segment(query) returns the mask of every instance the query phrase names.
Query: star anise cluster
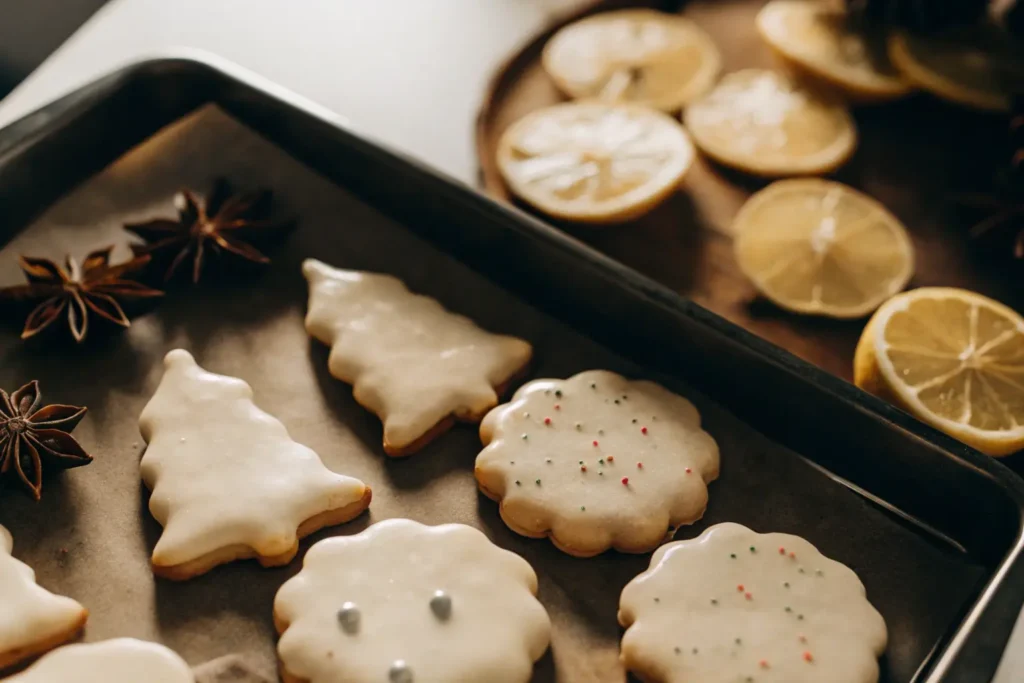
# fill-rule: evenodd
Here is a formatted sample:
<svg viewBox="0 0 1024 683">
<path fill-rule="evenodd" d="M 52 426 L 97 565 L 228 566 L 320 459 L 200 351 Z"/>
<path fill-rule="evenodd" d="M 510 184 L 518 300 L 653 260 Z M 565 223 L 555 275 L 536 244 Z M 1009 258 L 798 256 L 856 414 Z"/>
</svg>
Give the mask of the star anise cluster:
<svg viewBox="0 0 1024 683">
<path fill-rule="evenodd" d="M 32 381 L 11 394 L 0 389 L 0 475 L 20 483 L 38 501 L 41 496 L 44 469 L 66 469 L 89 464 L 93 460 L 70 433 L 85 415 L 87 408 L 58 404 L 43 406 L 38 382 Z"/>
<path fill-rule="evenodd" d="M 272 194 L 266 190 L 235 194 L 224 179 L 219 179 L 205 200 L 186 188 L 175 196 L 177 219 L 155 219 L 145 223 L 125 225 L 125 229 L 144 239 L 144 244 L 132 245 L 134 258 L 117 265 L 110 265 L 111 247 L 92 252 L 80 263 L 69 255 L 63 265 L 48 259 L 21 257 L 20 264 L 27 280 L 26 284 L 0 289 L 0 301 L 34 304 L 23 328 L 22 339 L 30 338 L 53 326 L 55 321 L 64 318 L 75 341 L 83 342 L 90 328 L 90 319 L 96 317 L 120 327 L 131 326 L 122 304 L 132 301 L 163 296 L 163 292 L 139 283 L 149 270 L 159 268 L 163 281 L 170 281 L 187 263 L 193 282 L 197 282 L 210 256 L 230 255 L 248 263 L 266 264 L 270 260 L 249 242 L 276 235 L 291 227 L 293 223 L 271 220 Z"/>
</svg>

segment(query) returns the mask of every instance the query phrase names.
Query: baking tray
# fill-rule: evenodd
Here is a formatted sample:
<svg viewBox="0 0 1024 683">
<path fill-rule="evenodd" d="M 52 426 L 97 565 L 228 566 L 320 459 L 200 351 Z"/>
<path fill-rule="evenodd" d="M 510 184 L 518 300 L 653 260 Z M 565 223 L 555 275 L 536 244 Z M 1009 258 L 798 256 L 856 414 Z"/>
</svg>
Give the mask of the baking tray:
<svg viewBox="0 0 1024 683">
<path fill-rule="evenodd" d="M 860 145 L 850 161 L 831 176 L 878 199 L 907 226 L 916 254 L 916 271 L 910 286 L 956 286 L 988 295 L 1019 311 L 1024 309 L 1024 289 L 1008 238 L 1001 250 L 994 243 L 970 239 L 970 225 L 983 217 L 964 209 L 965 196 L 990 190 L 995 169 L 1009 165 L 1008 117 L 956 108 L 921 93 L 890 104 L 853 107 Z M 844 379 L 852 380 L 853 352 L 866 320 L 836 320 L 790 313 L 763 299 L 739 269 L 733 254 L 731 227 L 735 214 L 750 195 L 769 182 L 726 169 L 699 155 L 678 193 L 648 215 L 618 227 L 602 228 L 558 224 L 581 240 L 737 324 Z M 765 0 L 600 0 L 568 14 L 537 33 L 499 65 L 481 97 L 474 136 L 482 189 L 493 197 L 515 202 L 497 169 L 496 152 L 501 134 L 515 121 L 533 111 L 565 100 L 541 67 L 541 53 L 549 38 L 561 27 L 587 15 L 628 6 L 650 7 L 681 14 L 697 23 L 712 37 L 722 54 L 723 74 L 745 68 L 783 68 L 756 30 L 755 19 Z M 1013 458 L 1011 468 L 1024 473 L 1024 458 Z"/>
<path fill-rule="evenodd" d="M 327 349 L 307 340 L 301 324 L 307 292 L 298 265 L 311 254 L 338 266 L 388 271 L 492 330 L 524 336 L 537 348 L 532 377 L 565 376 L 593 366 L 656 379 L 694 400 L 722 451 L 722 470 L 703 522 L 680 530 L 677 538 L 694 537 L 710 524 L 727 521 L 800 535 L 857 572 L 890 627 L 890 644 L 880 666 L 885 683 L 987 682 L 995 669 L 1023 600 L 1024 486 L 1008 469 L 515 209 L 481 195 L 356 133 L 335 116 L 244 71 L 212 59 L 162 59 L 134 65 L 104 78 L 0 130 L 0 229 L 7 244 L 0 253 L 0 285 L 18 278 L 11 265 L 17 252 L 55 256 L 112 241 L 125 251 L 124 222 L 169 212 L 173 190 L 224 174 L 243 185 L 270 185 L 300 225 L 274 255 L 274 264 L 256 279 L 216 280 L 171 294 L 155 312 L 139 317 L 128 332 L 77 346 L 20 343 L 15 324 L 0 328 L 0 385 L 10 388 L 37 377 L 50 400 L 91 406 L 76 435 L 97 457 L 92 465 L 47 480 L 42 503 L 4 493 L 0 519 L 15 535 L 15 555 L 36 567 L 41 584 L 81 600 L 92 610 L 87 640 L 127 635 L 164 641 L 194 664 L 237 650 L 268 668 L 274 665 L 272 595 L 300 565 L 265 571 L 252 562 L 236 563 L 181 585 L 153 580 L 147 559 L 160 529 L 146 511 L 147 495 L 139 481 L 137 415 L 160 379 L 162 354 L 183 345 L 208 369 L 242 377 L 253 385 L 257 403 L 284 421 L 295 439 L 317 450 L 330 468 L 362 478 L 375 489 L 370 514 L 307 539 L 301 549 L 328 535 L 356 533 L 374 520 L 404 515 L 429 523 L 456 521 L 478 526 L 495 542 L 524 556 L 540 574 L 540 596 L 554 623 L 553 649 L 538 665 L 534 681 L 622 681 L 615 614 L 621 587 L 647 566 L 648 557 L 609 553 L 586 561 L 566 556 L 546 542 L 517 537 L 500 522 L 494 504 L 478 495 L 471 470 L 479 444 L 474 428 L 457 428 L 414 457 L 396 462 L 380 452 L 380 426 L 326 370 Z"/>
</svg>

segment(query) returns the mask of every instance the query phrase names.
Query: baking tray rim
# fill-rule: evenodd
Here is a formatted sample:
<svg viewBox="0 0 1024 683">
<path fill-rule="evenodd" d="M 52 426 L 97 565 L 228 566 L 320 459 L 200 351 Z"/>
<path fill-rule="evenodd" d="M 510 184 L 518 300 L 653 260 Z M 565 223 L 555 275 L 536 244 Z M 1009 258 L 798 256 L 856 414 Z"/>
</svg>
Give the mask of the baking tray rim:
<svg viewBox="0 0 1024 683">
<path fill-rule="evenodd" d="M 1006 579 L 1012 570 L 1024 576 L 1024 481 L 1003 464 L 956 440 L 886 402 L 817 367 L 769 341 L 737 325 L 541 220 L 511 205 L 502 203 L 443 171 L 413 157 L 358 129 L 349 119 L 242 66 L 204 50 L 180 47 L 132 61 L 89 81 L 0 127 L 0 170 L 12 158 L 90 111 L 93 106 L 136 80 L 168 78 L 212 78 L 228 85 L 239 85 L 331 127 L 355 145 L 362 146 L 388 161 L 406 166 L 457 195 L 483 216 L 490 216 L 516 232 L 576 260 L 578 264 L 676 316 L 682 316 L 743 347 L 762 362 L 770 364 L 800 380 L 818 385 L 845 405 L 931 446 L 931 452 L 973 469 L 998 485 L 1016 506 L 1018 512 L 1016 537 L 965 613 L 938 657 L 925 660 L 931 671 L 920 683 L 940 683 L 963 652 L 967 640 L 999 594 L 1014 590 L 1024 598 L 1024 586 L 1009 586 Z M 218 102 L 216 95 L 205 98 L 198 106 Z M 1004 635 L 1007 640 L 1014 626 L 1011 622 Z"/>
</svg>

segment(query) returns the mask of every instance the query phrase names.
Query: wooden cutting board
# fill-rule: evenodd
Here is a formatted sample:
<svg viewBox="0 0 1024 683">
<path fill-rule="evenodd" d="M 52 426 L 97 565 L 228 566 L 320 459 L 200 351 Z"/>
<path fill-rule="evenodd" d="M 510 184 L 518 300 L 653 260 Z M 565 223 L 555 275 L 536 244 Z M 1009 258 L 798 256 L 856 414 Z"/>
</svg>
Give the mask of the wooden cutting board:
<svg viewBox="0 0 1024 683">
<path fill-rule="evenodd" d="M 960 208 L 959 198 L 968 193 L 987 192 L 1007 150 L 1007 117 L 959 109 L 921 93 L 895 103 L 854 108 L 861 143 L 853 159 L 833 176 L 882 201 L 909 229 L 916 251 L 916 272 L 910 287 L 943 285 L 967 288 L 994 297 L 1019 311 L 1024 310 L 1024 264 L 1013 262 L 1008 244 L 970 239 L 969 228 L 978 217 Z M 597 228 L 557 224 L 571 234 L 732 321 L 843 378 L 851 379 L 853 350 L 866 320 L 841 321 L 789 314 L 760 297 L 738 269 L 732 252 L 731 221 L 746 198 L 766 183 L 700 159 L 677 194 L 647 217 L 619 226 Z M 583 16 L 624 4 L 658 6 L 655 2 L 599 2 L 560 21 L 531 40 L 499 68 L 485 94 L 477 120 L 476 141 L 483 189 L 492 196 L 515 202 L 497 171 L 495 152 L 500 135 L 513 122 L 529 112 L 564 100 L 539 65 L 544 44 L 558 28 Z M 754 20 L 763 0 L 693 0 L 677 11 L 694 20 L 712 36 L 722 53 L 725 72 L 748 67 L 781 68 L 757 33 Z"/>
</svg>

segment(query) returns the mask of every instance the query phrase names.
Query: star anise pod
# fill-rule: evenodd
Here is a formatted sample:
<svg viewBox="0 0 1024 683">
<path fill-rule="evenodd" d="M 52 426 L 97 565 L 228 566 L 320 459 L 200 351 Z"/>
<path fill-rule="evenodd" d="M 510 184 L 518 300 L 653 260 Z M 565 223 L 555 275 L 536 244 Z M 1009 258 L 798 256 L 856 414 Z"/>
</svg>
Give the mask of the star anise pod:
<svg viewBox="0 0 1024 683">
<path fill-rule="evenodd" d="M 56 404 L 40 407 L 42 400 L 37 381 L 33 380 L 10 395 L 0 388 L 0 475 L 11 476 L 25 486 L 37 501 L 41 498 L 43 468 L 66 469 L 89 464 L 93 459 L 70 434 L 87 412 L 87 408 Z"/>
<path fill-rule="evenodd" d="M 90 313 L 123 327 L 130 327 L 130 322 L 118 300 L 157 297 L 164 293 L 125 278 L 142 270 L 149 261 L 149 256 L 139 257 L 115 266 L 108 264 L 112 247 L 91 252 L 80 265 L 73 257 L 67 256 L 64 268 L 51 260 L 42 258 L 20 257 L 20 265 L 28 280 L 27 284 L 0 289 L 0 298 L 12 301 L 42 301 L 29 313 L 21 337 L 26 340 L 47 328 L 66 311 L 69 328 L 76 342 L 81 342 L 88 332 Z"/>
<path fill-rule="evenodd" d="M 192 283 L 199 281 L 207 253 L 212 252 L 218 256 L 225 252 L 250 262 L 260 264 L 270 263 L 270 259 L 248 242 L 254 237 L 262 237 L 289 229 L 293 224 L 270 219 L 272 193 L 267 189 L 233 195 L 228 182 L 219 178 L 204 201 L 189 189 L 182 189 L 175 197 L 175 207 L 178 212 L 178 220 L 158 219 L 140 224 L 129 224 L 124 228 L 143 239 L 146 243 L 132 246 L 137 255 L 150 255 L 161 261 L 165 256 L 171 260 L 164 275 L 165 282 L 171 280 L 182 265 L 191 258 Z"/>
</svg>

